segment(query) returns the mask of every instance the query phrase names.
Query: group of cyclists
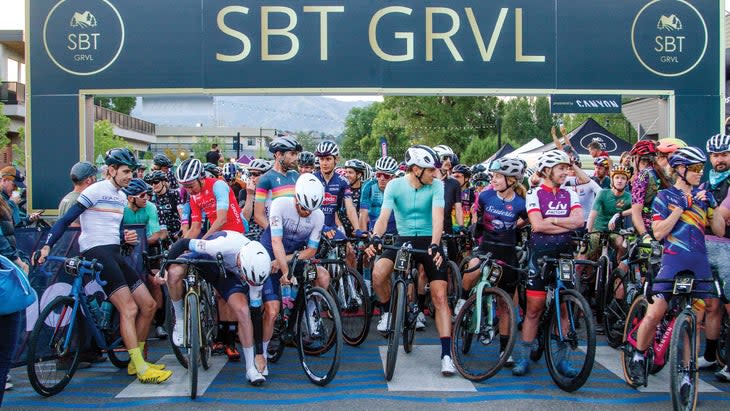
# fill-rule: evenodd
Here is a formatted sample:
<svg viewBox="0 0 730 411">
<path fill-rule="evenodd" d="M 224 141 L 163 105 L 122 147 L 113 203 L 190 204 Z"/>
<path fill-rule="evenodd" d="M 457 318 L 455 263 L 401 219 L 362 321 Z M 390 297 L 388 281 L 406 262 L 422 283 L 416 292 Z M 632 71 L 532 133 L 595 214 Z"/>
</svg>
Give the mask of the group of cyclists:
<svg viewBox="0 0 730 411">
<path fill-rule="evenodd" d="M 291 136 L 276 137 L 268 146 L 273 160 L 255 159 L 243 166 L 234 163 L 206 164 L 192 157 L 175 168 L 165 155 L 155 155 L 153 169 L 137 177 L 140 164 L 129 149 L 120 148 L 106 152 L 106 179 L 94 183 L 96 171 L 91 163 L 78 163 L 71 172 L 74 183 L 85 181 L 49 233 L 35 259 L 42 263 L 66 228 L 77 220 L 82 232 L 78 240 L 81 256 L 103 263 L 104 292 L 120 314 L 121 335 L 131 360 L 127 371 L 144 383 L 163 383 L 173 374 L 163 364 L 148 363 L 143 354 L 149 328 L 164 305 L 159 288 L 166 287 L 174 318 L 170 339 L 180 346 L 183 336 L 182 266 L 170 265 L 164 277 L 156 270 L 141 276 L 121 256 L 139 241 L 134 231 L 123 229 L 124 224 L 145 224 L 148 246 L 167 250 L 168 257 L 208 260 L 221 254 L 228 276 L 222 277 L 215 266 L 201 271 L 219 295 L 219 314 L 229 358 L 237 355 L 235 336 L 241 343 L 248 382 L 260 386 L 268 376 L 267 352 L 282 305 L 282 288 L 296 286 L 302 267 L 289 265 L 294 255 L 300 260 L 315 258 L 324 239 L 362 238 L 369 245 L 357 257 L 352 243 L 347 249 L 346 265 L 363 273 L 368 297 L 373 299 L 380 316 L 376 329 L 385 334 L 390 324 L 391 277 L 397 257 L 394 247 L 382 248 L 385 236 L 394 236 L 396 248 L 405 243 L 427 252 L 413 255 L 421 280 L 411 294 L 419 310 L 415 329 L 426 327 L 426 314 L 432 315 L 441 344 L 440 371 L 445 377 L 457 373 L 452 356 L 452 325 L 480 276 L 478 255 L 489 254 L 506 265 L 497 286 L 514 298 L 522 288 L 526 301 L 519 309 L 521 335 L 511 355 L 505 351 L 511 333 L 504 306 L 498 307 L 500 354 L 511 356 L 506 363 L 516 377 L 530 373 L 532 353 L 538 349 L 538 326 L 549 296 L 542 260 L 572 254 L 577 259 L 595 260 L 600 251 L 599 232 L 610 233 L 611 254 L 620 270 L 627 262 L 627 238 L 617 229 L 631 226 L 638 243 L 660 242 L 664 247 L 657 279 L 672 279 L 680 271 L 691 270 L 697 279 L 712 279 L 713 273 L 730 281 L 721 260 L 709 256 L 707 245 L 730 237 L 725 225 L 730 222 L 730 135 L 715 135 L 707 141 L 706 150 L 688 146 L 679 139 L 641 140 L 616 163 L 601 149 L 591 150 L 594 173 L 589 177 L 576 150 L 565 144 L 543 153 L 531 169 L 522 159 L 505 157 L 468 167 L 449 146 L 412 145 L 401 162 L 385 155 L 372 166 L 358 159 L 341 160 L 338 145 L 332 141 L 320 142 L 314 153 L 308 152 Z M 704 299 L 705 350 L 697 368 L 715 367 L 718 380 L 729 382 L 728 358 L 718 358 L 718 346 L 730 347 L 730 341 L 720 341 L 724 311 L 730 310 L 709 287 L 696 287 L 697 297 Z M 643 384 L 649 344 L 673 294 L 658 285 L 639 328 L 636 347 L 631 353 L 631 379 Z M 446 260 L 458 262 L 466 260 L 458 289 L 453 290 Z M 562 375 L 573 376 L 579 372 L 568 356 L 561 356 L 556 368 Z M 584 290 L 596 281 L 595 269 L 576 267 Z M 327 269 L 319 265 L 314 283 L 327 290 L 332 278 Z M 711 166 L 708 182 L 701 183 L 708 153 Z M 309 314 L 312 330 L 320 319 Z M 523 260 L 516 249 L 528 250 Z"/>
</svg>

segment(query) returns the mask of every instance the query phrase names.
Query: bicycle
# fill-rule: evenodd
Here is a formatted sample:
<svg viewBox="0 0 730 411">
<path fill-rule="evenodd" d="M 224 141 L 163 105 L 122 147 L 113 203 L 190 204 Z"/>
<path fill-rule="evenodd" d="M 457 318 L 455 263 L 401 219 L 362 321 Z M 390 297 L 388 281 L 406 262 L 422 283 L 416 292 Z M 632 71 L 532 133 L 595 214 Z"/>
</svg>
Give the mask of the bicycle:
<svg viewBox="0 0 730 411">
<path fill-rule="evenodd" d="M 342 330 L 345 343 L 351 346 L 357 346 L 363 343 L 368 335 L 371 321 L 372 305 L 370 294 L 361 275 L 357 270 L 347 266 L 345 260 L 347 243 L 354 243 L 358 253 L 362 253 L 367 244 L 364 238 L 329 239 L 323 238 L 323 243 L 327 251 L 327 259 L 320 260 L 320 264 L 324 265 L 330 274 L 331 278 L 330 286 L 328 290 L 338 306 L 343 326 Z"/>
<path fill-rule="evenodd" d="M 593 368 L 596 348 L 596 336 L 592 313 L 589 304 L 576 288 L 577 282 L 575 271 L 575 264 L 595 266 L 596 262 L 573 259 L 573 255 L 561 254 L 559 258 L 542 257 L 537 261 L 542 270 L 540 274 L 544 279 L 547 272 L 554 272 L 547 287 L 546 307 L 539 322 L 537 338 L 539 342 L 537 349 L 530 354 L 531 361 L 538 361 L 544 352 L 547 367 L 551 377 L 557 386 L 567 392 L 576 391 L 585 384 Z M 572 359 L 580 359 L 579 371 L 573 375 L 561 371 L 559 365 L 563 360 L 573 364 L 578 363 Z M 520 305 L 526 311 L 526 283 L 523 275 L 519 292 Z"/>
<path fill-rule="evenodd" d="M 502 275 L 503 265 L 515 269 L 515 268 L 493 259 L 491 253 L 474 256 L 481 260 L 481 264 L 469 271 L 480 270 L 481 274 L 480 280 L 471 291 L 470 296 L 457 316 L 454 325 L 451 350 L 453 360 L 456 367 L 462 376 L 473 381 L 483 381 L 493 376 L 503 367 L 513 350 L 517 336 L 517 314 L 512 298 L 503 290 L 497 287 Z M 507 334 L 509 339 L 504 351 L 500 352 L 499 340 L 501 323 L 499 313 L 506 313 L 509 319 Z M 496 353 L 493 345 L 494 341 L 498 342 Z M 480 344 L 472 343 L 475 337 Z"/>
<path fill-rule="evenodd" d="M 88 276 L 102 286 L 107 285 L 100 277 L 103 266 L 95 260 L 88 261 L 77 257 L 70 258 L 54 256 L 47 256 L 47 263 L 53 261 L 63 263 L 64 271 L 73 278 L 72 288 L 67 296 L 58 296 L 42 310 L 29 337 L 27 359 L 27 372 L 32 388 L 41 395 L 48 397 L 61 392 L 72 379 L 79 364 L 79 357 L 86 341 L 86 332 L 90 331 L 96 345 L 106 352 L 112 364 L 121 369 L 126 368 L 129 363 L 128 353 L 123 344 L 119 328 L 119 314 L 107 300 L 101 304 L 112 312 L 107 318 L 93 311 L 89 301 L 95 296 L 87 296 L 83 284 L 84 277 Z"/>
<path fill-rule="evenodd" d="M 645 301 L 640 299 L 634 303 L 644 302 L 653 303 L 653 285 L 657 283 L 662 284 L 673 284 L 672 295 L 663 322 L 668 319 L 668 323 L 662 334 L 656 331 L 654 340 L 647 351 L 644 374 L 648 374 L 651 364 L 661 352 L 656 350 L 666 350 L 666 344 L 668 339 L 668 357 L 670 373 L 670 392 L 674 409 L 695 410 L 697 398 L 698 371 L 697 362 L 699 339 L 697 319 L 693 305 L 699 300 L 693 297 L 694 288 L 695 284 L 714 284 L 716 295 L 721 296 L 722 292 L 718 279 L 714 274 L 711 280 L 701 280 L 695 279 L 695 274 L 689 270 L 683 270 L 676 274 L 674 279 L 668 280 L 657 280 L 648 276 L 644 294 Z M 627 335 L 625 348 L 622 352 L 624 373 L 627 384 L 634 388 L 639 385 L 633 380 L 629 371 L 629 364 L 636 348 L 636 337 L 641 320 L 631 323 L 627 322 Z M 644 380 L 644 387 L 648 383 L 648 379 Z M 661 338 L 657 344 L 657 336 Z M 646 303 L 645 309 L 649 307 Z"/>
<path fill-rule="evenodd" d="M 444 260 L 442 264 L 445 266 L 447 277 L 447 299 L 449 307 L 453 310 L 461 295 L 462 283 L 462 279 L 461 272 L 458 265 L 448 255 L 447 241 L 452 239 L 458 242 L 463 242 L 466 236 L 462 235 L 457 235 L 444 233 L 442 236 L 441 245 L 444 252 Z M 425 285 L 426 297 L 425 307 L 428 307 L 430 316 L 433 318 L 435 317 L 435 307 L 430 296 L 428 281 Z"/>
<path fill-rule="evenodd" d="M 185 273 L 181 280 L 184 288 L 183 297 L 184 308 L 183 341 L 182 346 L 176 346 L 170 337 L 169 339 L 175 356 L 183 367 L 188 369 L 190 396 L 191 400 L 197 398 L 198 374 L 198 365 L 201 364 L 205 370 L 209 369 L 212 352 L 212 346 L 217 335 L 218 325 L 217 301 L 212 287 L 203 277 L 200 273 L 201 268 L 198 264 L 216 264 L 222 277 L 227 276 L 223 263 L 223 257 L 219 252 L 214 260 L 192 259 L 179 258 L 175 259 L 167 259 L 167 255 L 163 252 L 160 270 L 160 276 L 164 278 L 169 264 L 179 264 L 185 266 Z M 170 304 L 165 303 L 170 307 L 167 311 L 168 333 L 172 335 L 174 315 Z M 150 260 L 159 256 L 151 256 Z"/>
<path fill-rule="evenodd" d="M 301 366 L 309 380 L 316 385 L 324 386 L 330 383 L 336 376 L 342 354 L 343 336 L 341 319 L 335 299 L 323 288 L 313 285 L 317 275 L 317 265 L 329 262 L 327 260 L 311 259 L 300 262 L 297 251 L 290 262 L 289 277 L 290 279 L 299 263 L 303 264 L 301 274 L 296 275 L 297 282 L 300 286 L 291 310 L 282 307 L 276 320 L 273 335 L 268 346 L 267 355 L 270 362 L 276 363 L 283 354 L 285 345 L 293 345 L 297 347 Z"/>
</svg>

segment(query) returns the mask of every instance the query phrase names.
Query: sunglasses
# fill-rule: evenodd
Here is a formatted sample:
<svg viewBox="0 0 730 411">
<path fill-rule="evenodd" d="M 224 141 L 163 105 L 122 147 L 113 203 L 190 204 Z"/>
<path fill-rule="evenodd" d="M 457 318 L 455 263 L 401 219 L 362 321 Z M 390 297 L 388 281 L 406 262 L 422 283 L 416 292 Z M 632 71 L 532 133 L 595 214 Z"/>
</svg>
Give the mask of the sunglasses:
<svg viewBox="0 0 730 411">
<path fill-rule="evenodd" d="M 191 182 L 189 183 L 182 183 L 181 186 L 186 189 L 191 189 L 195 186 L 195 182 Z"/>
<path fill-rule="evenodd" d="M 259 177 L 263 174 L 261 173 L 251 172 L 249 173 L 251 177 Z"/>
<path fill-rule="evenodd" d="M 393 178 L 393 175 L 385 173 L 376 173 L 376 178 L 381 179 L 389 180 Z"/>
<path fill-rule="evenodd" d="M 135 197 L 135 198 L 142 199 L 146 199 L 148 197 L 148 193 L 146 192 L 144 192 L 136 196 Z"/>
<path fill-rule="evenodd" d="M 703 173 L 704 168 L 704 164 L 693 164 L 687 166 L 687 170 L 696 173 Z"/>
</svg>

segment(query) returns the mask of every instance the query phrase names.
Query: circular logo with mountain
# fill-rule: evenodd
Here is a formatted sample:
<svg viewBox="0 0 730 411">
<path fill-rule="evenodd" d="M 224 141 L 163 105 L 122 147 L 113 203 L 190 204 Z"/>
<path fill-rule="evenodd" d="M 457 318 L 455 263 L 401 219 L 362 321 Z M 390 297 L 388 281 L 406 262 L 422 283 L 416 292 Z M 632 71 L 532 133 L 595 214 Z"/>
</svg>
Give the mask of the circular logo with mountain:
<svg viewBox="0 0 730 411">
<path fill-rule="evenodd" d="M 647 4 L 639 11 L 632 24 L 631 38 L 633 51 L 639 62 L 648 70 L 657 75 L 667 77 L 674 77 L 683 75 L 694 69 L 702 60 L 707 49 L 708 41 L 708 35 L 707 26 L 703 17 L 693 5 L 684 0 L 653 0 Z"/>
<path fill-rule="evenodd" d="M 68 73 L 81 76 L 92 75 L 102 72 L 114 63 L 123 49 L 125 34 L 123 19 L 114 5 L 108 0 L 61 0 L 51 9 L 46 18 L 43 29 L 43 40 L 47 54 L 56 66 Z"/>
</svg>

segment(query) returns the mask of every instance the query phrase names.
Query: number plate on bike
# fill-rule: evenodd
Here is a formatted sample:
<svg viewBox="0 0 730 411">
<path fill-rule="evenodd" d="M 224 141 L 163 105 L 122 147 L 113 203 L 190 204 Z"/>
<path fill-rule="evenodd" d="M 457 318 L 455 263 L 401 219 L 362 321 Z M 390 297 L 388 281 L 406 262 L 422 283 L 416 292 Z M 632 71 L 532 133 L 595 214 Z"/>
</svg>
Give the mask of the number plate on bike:
<svg viewBox="0 0 730 411">
<path fill-rule="evenodd" d="M 694 278 L 690 277 L 677 277 L 674 283 L 673 294 L 688 294 L 692 292 Z"/>
<path fill-rule="evenodd" d="M 397 253 L 395 264 L 395 269 L 398 270 L 404 271 L 408 269 L 410 261 L 410 253 L 399 250 Z"/>
<path fill-rule="evenodd" d="M 560 259 L 558 268 L 559 272 L 559 277 L 561 281 L 572 282 L 574 278 L 574 269 L 573 264 L 570 260 Z"/>
<path fill-rule="evenodd" d="M 501 277 L 503 272 L 502 268 L 499 264 L 495 263 L 492 263 L 490 269 L 489 273 L 488 280 L 491 285 L 496 286 L 498 283 Z"/>
</svg>

